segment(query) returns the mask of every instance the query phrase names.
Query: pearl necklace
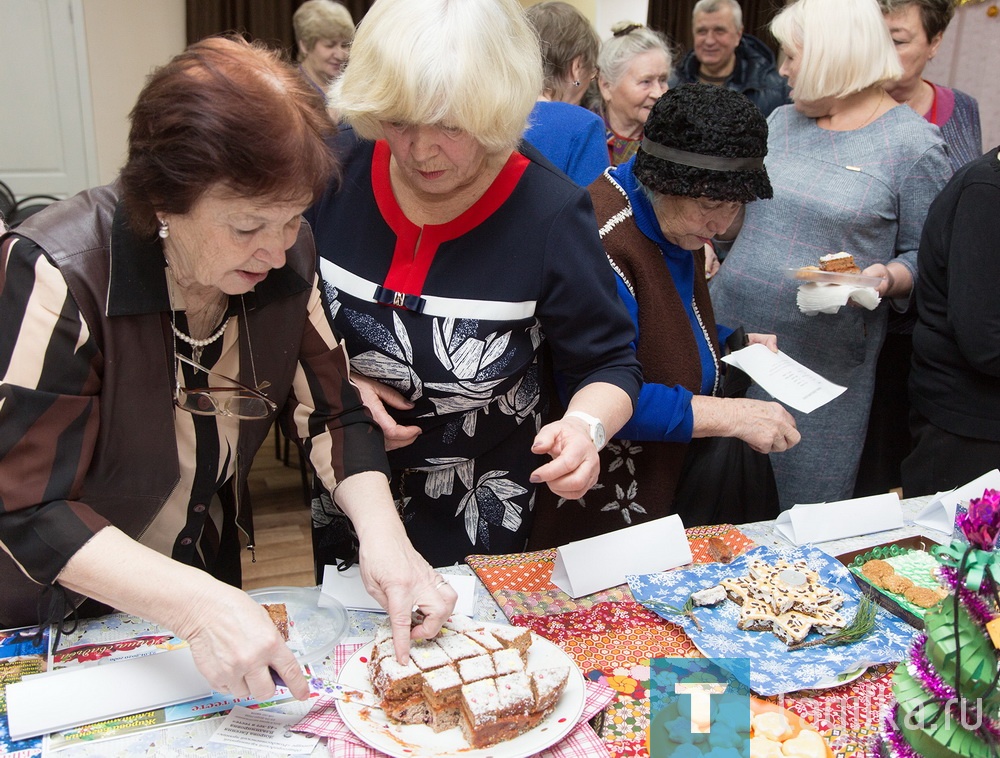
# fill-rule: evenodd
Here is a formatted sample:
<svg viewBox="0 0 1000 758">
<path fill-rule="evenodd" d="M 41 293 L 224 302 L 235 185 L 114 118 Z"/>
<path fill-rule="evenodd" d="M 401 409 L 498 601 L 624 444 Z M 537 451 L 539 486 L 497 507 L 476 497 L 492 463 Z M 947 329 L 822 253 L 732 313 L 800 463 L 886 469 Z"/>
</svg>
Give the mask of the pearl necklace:
<svg viewBox="0 0 1000 758">
<path fill-rule="evenodd" d="M 200 362 L 204 347 L 205 347 L 215 342 L 224 335 L 231 317 L 226 318 L 216 332 L 207 338 L 203 339 L 196 339 L 181 331 L 176 324 L 176 311 L 173 306 L 173 291 L 171 283 L 171 276 L 168 274 L 167 281 L 168 295 L 171 305 L 171 328 L 174 335 L 183 341 L 192 346 L 192 355 L 194 362 Z M 226 313 L 224 307 L 222 316 Z M 169 261 L 167 265 L 169 269 Z"/>
<path fill-rule="evenodd" d="M 209 337 L 204 339 L 195 339 L 180 330 L 175 323 L 171 323 L 171 327 L 174 334 L 185 342 L 197 348 L 202 348 L 215 342 L 224 334 L 228 325 L 229 318 L 227 318 L 217 331 Z"/>
</svg>

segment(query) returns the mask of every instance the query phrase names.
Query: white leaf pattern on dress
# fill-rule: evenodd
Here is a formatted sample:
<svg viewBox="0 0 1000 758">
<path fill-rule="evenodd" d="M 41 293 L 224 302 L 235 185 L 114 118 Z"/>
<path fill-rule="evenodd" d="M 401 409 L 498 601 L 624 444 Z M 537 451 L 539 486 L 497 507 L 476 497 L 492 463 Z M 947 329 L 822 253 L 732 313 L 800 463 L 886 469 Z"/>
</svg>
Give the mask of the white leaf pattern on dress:
<svg viewBox="0 0 1000 758">
<path fill-rule="evenodd" d="M 495 332 L 490 334 L 486 339 L 486 349 L 481 363 L 485 366 L 490 365 L 499 359 L 507 349 L 510 342 L 511 331 L 510 330 L 497 338 Z"/>
<path fill-rule="evenodd" d="M 451 495 L 454 489 L 454 480 L 456 476 L 467 490 L 471 485 L 473 477 L 474 460 L 460 457 L 437 457 L 426 459 L 434 468 L 418 468 L 428 473 L 425 483 L 425 493 L 433 499 L 437 499 L 444 495 Z"/>
<path fill-rule="evenodd" d="M 456 516 L 464 513 L 464 524 L 466 533 L 471 543 L 475 544 L 477 535 L 479 530 L 479 510 L 476 501 L 476 489 L 470 489 L 462 498 L 457 509 Z"/>
<path fill-rule="evenodd" d="M 535 372 L 528 372 L 503 396 L 498 401 L 498 408 L 505 414 L 515 416 L 519 425 L 526 418 L 530 416 L 540 400 L 540 393 Z"/>
<path fill-rule="evenodd" d="M 483 359 L 486 345 L 483 341 L 471 338 L 464 341 L 452 354 L 453 372 L 459 380 L 472 380 L 476 378 Z"/>
<path fill-rule="evenodd" d="M 475 436 L 477 417 L 477 411 L 470 411 L 465 414 L 462 424 L 462 430 L 467 436 L 471 438 Z"/>
<path fill-rule="evenodd" d="M 448 353 L 447 345 L 450 339 L 450 328 L 453 324 L 453 319 L 447 319 L 443 322 L 438 319 L 434 319 L 432 326 L 432 336 L 433 348 L 435 355 L 443 366 L 450 371 L 454 368 Z M 448 331 L 447 335 L 443 332 Z"/>
<path fill-rule="evenodd" d="M 351 363 L 352 369 L 367 377 L 379 381 L 396 389 L 411 399 L 417 399 L 423 394 L 419 378 L 408 365 L 396 360 L 389 356 L 377 351 L 370 351 L 351 357 Z"/>
<path fill-rule="evenodd" d="M 420 377 L 411 369 L 412 347 L 408 334 L 397 314 L 393 313 L 394 335 L 380 323 L 368 315 L 349 309 L 344 310 L 350 324 L 358 331 L 359 335 L 377 348 L 351 357 L 351 366 L 361 374 L 395 388 L 411 400 L 419 399 L 423 394 L 423 387 Z"/>
<path fill-rule="evenodd" d="M 339 299 L 339 290 L 328 283 L 324 283 L 324 287 L 330 306 L 331 319 L 335 320 L 341 307 L 341 303 Z"/>
<path fill-rule="evenodd" d="M 529 328 L 529 333 L 533 348 L 537 350 L 544 339 L 544 335 L 542 331 L 540 322 L 536 319 L 533 325 Z"/>
<path fill-rule="evenodd" d="M 447 393 L 451 396 L 430 398 L 438 414 L 456 413 L 483 408 L 493 397 L 492 390 L 502 383 L 502 379 L 494 381 L 477 383 L 473 385 L 466 383 L 427 383 L 424 387 L 443 393 Z"/>
<path fill-rule="evenodd" d="M 412 365 L 413 361 L 413 351 L 411 342 L 407 331 L 403 325 L 401 320 L 397 312 L 393 310 L 392 314 L 394 329 L 403 353 L 406 363 Z"/>
<path fill-rule="evenodd" d="M 474 545 L 478 540 L 484 547 L 489 548 L 489 533 L 487 525 L 492 524 L 516 532 L 522 522 L 522 507 L 512 499 L 528 492 L 526 488 L 507 478 L 508 471 L 492 470 L 479 478 L 475 488 L 470 490 L 460 501 L 456 515 L 464 513 L 464 522 L 467 535 Z"/>
<path fill-rule="evenodd" d="M 448 469 L 435 470 L 428 473 L 425 482 L 425 493 L 433 499 L 437 499 L 444 495 L 451 495 L 453 491 L 454 474 L 454 470 L 450 468 Z"/>
</svg>

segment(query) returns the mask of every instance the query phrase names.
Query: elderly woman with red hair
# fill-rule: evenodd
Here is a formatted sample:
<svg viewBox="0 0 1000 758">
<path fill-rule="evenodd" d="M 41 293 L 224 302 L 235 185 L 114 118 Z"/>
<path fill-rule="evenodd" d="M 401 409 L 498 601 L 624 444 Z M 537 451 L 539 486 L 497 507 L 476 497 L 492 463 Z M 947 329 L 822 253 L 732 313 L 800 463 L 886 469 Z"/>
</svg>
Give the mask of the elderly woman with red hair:
<svg viewBox="0 0 1000 758">
<path fill-rule="evenodd" d="M 411 634 L 432 637 L 451 610 L 456 595 L 410 545 L 389 495 L 383 440 L 349 378 L 347 358 L 325 315 L 317 283 L 312 235 L 300 216 L 335 170 L 324 140 L 330 122 L 300 76 L 272 53 L 242 41 L 213 38 L 195 44 L 152 75 L 132 111 L 127 162 L 118 181 L 51 205 L 2 238 L 0 256 L 0 536 L 3 586 L 0 590 L 0 628 L 63 620 L 68 612 L 101 613 L 94 602 L 146 618 L 187 640 L 200 670 L 215 690 L 263 700 L 273 694 L 272 668 L 302 700 L 310 691 L 297 662 L 262 607 L 239 589 L 241 539 L 254 549 L 247 478 L 251 462 L 276 418 L 303 450 L 358 532 L 365 585 L 391 612 L 398 659 L 407 656 L 411 609 L 418 605 L 428 616 Z"/>
</svg>

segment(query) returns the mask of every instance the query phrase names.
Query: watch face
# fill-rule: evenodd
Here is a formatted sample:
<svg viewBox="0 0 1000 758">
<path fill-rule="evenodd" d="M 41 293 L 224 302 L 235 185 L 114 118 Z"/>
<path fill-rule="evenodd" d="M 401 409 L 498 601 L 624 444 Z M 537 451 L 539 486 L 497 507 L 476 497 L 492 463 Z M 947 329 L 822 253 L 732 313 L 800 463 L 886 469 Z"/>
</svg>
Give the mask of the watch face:
<svg viewBox="0 0 1000 758">
<path fill-rule="evenodd" d="M 602 423 L 598 423 L 594 425 L 593 432 L 593 439 L 598 449 L 602 449 L 606 442 L 606 433 Z"/>
</svg>

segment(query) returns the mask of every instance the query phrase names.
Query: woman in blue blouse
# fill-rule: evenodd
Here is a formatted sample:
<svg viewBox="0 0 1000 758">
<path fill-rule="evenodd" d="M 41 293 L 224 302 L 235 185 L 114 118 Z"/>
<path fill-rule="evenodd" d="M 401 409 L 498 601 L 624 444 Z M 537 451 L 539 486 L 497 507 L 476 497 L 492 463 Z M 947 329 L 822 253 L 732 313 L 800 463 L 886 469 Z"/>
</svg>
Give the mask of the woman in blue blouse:
<svg viewBox="0 0 1000 758">
<path fill-rule="evenodd" d="M 618 277 L 618 290 L 637 327 L 636 349 L 644 376 L 635 413 L 601 454 L 600 486 L 577 500 L 564 499 L 539 506 L 531 547 L 554 546 L 678 512 L 684 520 L 684 504 L 673 501 L 688 445 L 694 437 L 737 437 L 760 452 L 785 451 L 800 440 L 792 416 L 775 402 L 719 397 L 720 346 L 732 331 L 716 325 L 704 272 L 703 247 L 708 240 L 726 230 L 744 203 L 772 196 L 763 158 L 767 151 L 767 123 L 754 105 L 741 94 L 710 85 L 690 84 L 669 91 L 656 102 L 644 127 L 644 137 L 636 157 L 608 171 L 590 187 L 604 248 Z M 749 341 L 777 349 L 774 335 L 749 334 Z"/>
</svg>

